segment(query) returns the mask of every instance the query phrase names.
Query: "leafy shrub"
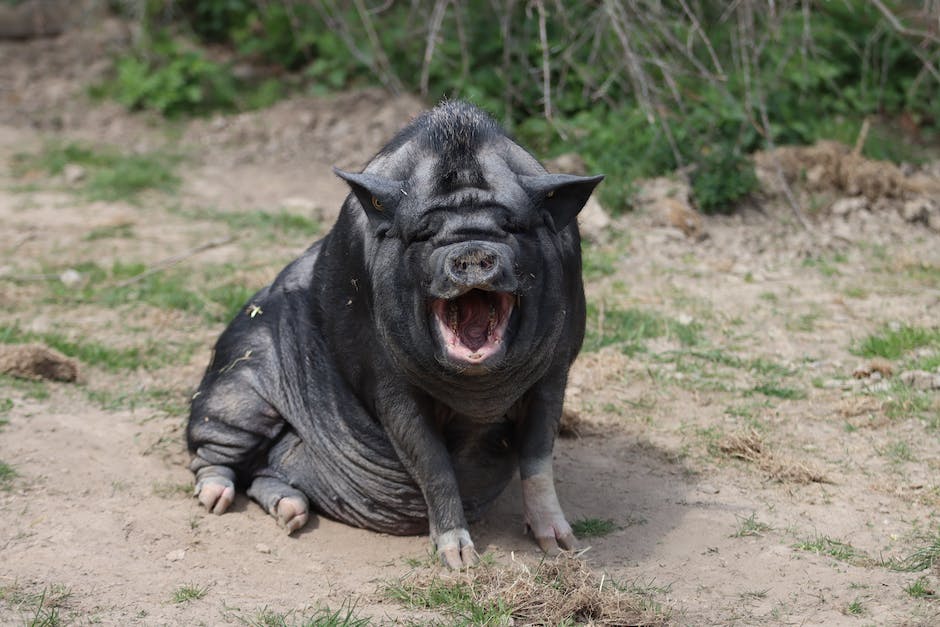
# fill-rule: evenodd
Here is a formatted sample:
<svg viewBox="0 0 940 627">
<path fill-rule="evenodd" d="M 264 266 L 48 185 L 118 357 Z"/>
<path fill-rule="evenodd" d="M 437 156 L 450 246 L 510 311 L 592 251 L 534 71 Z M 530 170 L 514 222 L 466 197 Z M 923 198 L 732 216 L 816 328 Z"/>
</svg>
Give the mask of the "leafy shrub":
<svg viewBox="0 0 940 627">
<path fill-rule="evenodd" d="M 238 85 L 228 68 L 206 58 L 201 51 L 186 48 L 164 35 L 154 38 L 146 53 L 137 53 L 120 57 L 116 63 L 116 77 L 100 89 L 132 110 L 148 109 L 153 110 L 171 118 L 186 113 L 204 113 L 216 110 L 234 110 L 238 101 Z"/>
<path fill-rule="evenodd" d="M 864 117 L 905 114 L 917 126 L 936 130 L 940 116 L 937 77 L 927 69 L 931 40 L 913 28 L 901 31 L 884 14 L 894 3 L 877 6 L 870 0 L 808 3 L 783 0 L 770 12 L 753 3 L 728 4 L 710 0 L 693 3 L 656 2 L 588 3 L 565 0 L 550 3 L 506 2 L 501 7 L 479 0 L 464 3 L 415 0 L 362 5 L 311 0 L 148 0 L 165 14 L 174 6 L 194 34 L 206 42 L 228 44 L 237 54 L 301 74 L 313 93 L 339 89 L 361 81 L 377 81 L 394 90 L 418 92 L 432 101 L 444 97 L 465 97 L 493 113 L 541 156 L 577 149 L 593 169 L 609 174 L 601 198 L 614 211 L 627 209 L 632 179 L 688 166 L 698 207 L 707 212 L 728 211 L 757 184 L 747 154 L 768 144 L 808 143 L 827 137 L 853 142 Z M 123 101 L 168 113 L 248 106 L 238 101 L 233 83 L 203 58 L 178 50 L 161 61 L 158 44 L 155 64 L 150 56 L 123 62 Z M 875 130 L 867 155 L 878 157 L 909 158 L 900 142 L 879 140 Z M 268 100 L 282 93 L 269 87 Z"/>
</svg>

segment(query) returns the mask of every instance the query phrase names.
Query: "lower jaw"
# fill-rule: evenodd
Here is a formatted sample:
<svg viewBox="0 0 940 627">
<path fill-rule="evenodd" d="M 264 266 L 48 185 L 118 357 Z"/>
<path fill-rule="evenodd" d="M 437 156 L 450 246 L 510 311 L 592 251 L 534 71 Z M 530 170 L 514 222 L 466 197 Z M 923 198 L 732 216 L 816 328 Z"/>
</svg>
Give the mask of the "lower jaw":
<svg viewBox="0 0 940 627">
<path fill-rule="evenodd" d="M 485 350 L 472 351 L 463 346 L 455 347 L 443 347 L 442 353 L 442 360 L 445 364 L 466 374 L 484 374 L 489 372 L 501 362 L 505 352 L 505 347 L 501 345 L 497 347 L 489 347 Z"/>
</svg>

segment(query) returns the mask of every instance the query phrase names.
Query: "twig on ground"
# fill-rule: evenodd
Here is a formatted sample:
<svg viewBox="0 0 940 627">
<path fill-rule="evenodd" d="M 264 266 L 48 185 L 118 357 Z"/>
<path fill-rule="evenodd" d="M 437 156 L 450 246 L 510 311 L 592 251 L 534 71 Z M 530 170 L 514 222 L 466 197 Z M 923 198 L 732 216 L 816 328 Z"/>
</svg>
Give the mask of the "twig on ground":
<svg viewBox="0 0 940 627">
<path fill-rule="evenodd" d="M 234 235 L 228 237 L 211 240 L 181 253 L 169 257 L 158 262 L 146 270 L 134 276 L 116 283 L 111 287 L 118 288 L 123 288 L 142 280 L 152 275 L 163 271 L 177 264 L 202 252 L 231 243 L 237 239 Z"/>
</svg>

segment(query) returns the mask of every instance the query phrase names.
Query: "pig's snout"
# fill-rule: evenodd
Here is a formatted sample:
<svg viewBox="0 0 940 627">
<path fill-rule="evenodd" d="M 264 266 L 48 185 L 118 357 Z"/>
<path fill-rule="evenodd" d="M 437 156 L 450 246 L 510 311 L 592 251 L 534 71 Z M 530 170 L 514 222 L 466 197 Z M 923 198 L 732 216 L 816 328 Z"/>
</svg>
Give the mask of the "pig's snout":
<svg viewBox="0 0 940 627">
<path fill-rule="evenodd" d="M 453 245 L 443 259 L 443 270 L 448 279 L 455 285 L 466 288 L 495 289 L 506 288 L 503 284 L 507 276 L 512 276 L 510 251 L 505 245 L 486 242 L 478 242 L 474 241 Z"/>
</svg>

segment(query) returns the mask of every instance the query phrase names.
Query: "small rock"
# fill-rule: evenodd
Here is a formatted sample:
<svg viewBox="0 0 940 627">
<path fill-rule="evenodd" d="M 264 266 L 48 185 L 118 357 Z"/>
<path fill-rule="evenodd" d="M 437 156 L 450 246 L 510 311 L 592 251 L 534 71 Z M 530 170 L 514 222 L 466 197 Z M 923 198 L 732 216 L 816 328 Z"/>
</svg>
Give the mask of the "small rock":
<svg viewBox="0 0 940 627">
<path fill-rule="evenodd" d="M 210 126 L 211 130 L 216 131 L 220 131 L 224 129 L 228 124 L 228 119 L 224 116 L 220 115 L 216 115 L 211 119 Z"/>
<path fill-rule="evenodd" d="M 940 209 L 929 214 L 926 221 L 929 228 L 935 231 L 940 232 Z"/>
<path fill-rule="evenodd" d="M 890 390 L 890 382 L 883 380 L 877 380 L 879 381 L 872 380 L 873 382 L 864 384 L 864 389 L 870 392 L 886 392 Z"/>
<path fill-rule="evenodd" d="M 581 212 L 578 215 L 578 223 L 581 234 L 584 238 L 595 243 L 602 241 L 605 237 L 610 227 L 611 221 L 607 213 L 597 200 L 592 196 L 588 200 Z"/>
<path fill-rule="evenodd" d="M 721 491 L 719 488 L 710 484 L 700 484 L 698 487 L 698 491 L 707 494 L 717 494 Z"/>
<path fill-rule="evenodd" d="M 255 545 L 256 552 L 257 551 L 264 554 L 269 554 L 271 553 L 271 549 L 268 545 L 261 543 L 259 543 Z"/>
<path fill-rule="evenodd" d="M 890 377 L 893 372 L 893 368 L 890 362 L 883 358 L 874 358 L 866 364 L 861 364 L 853 371 L 852 375 L 855 379 L 874 378 L 880 379 Z"/>
<path fill-rule="evenodd" d="M 824 186 L 827 171 L 825 166 L 822 164 L 817 164 L 807 170 L 806 175 L 806 181 L 807 185 L 815 189 L 817 189 Z"/>
<path fill-rule="evenodd" d="M 59 279 L 65 286 L 70 288 L 75 287 L 82 283 L 83 278 L 80 272 L 79 272 L 73 268 L 68 268 L 59 275 Z"/>
<path fill-rule="evenodd" d="M 858 196 L 854 197 L 847 197 L 841 198 L 832 203 L 830 207 L 830 212 L 834 215 L 843 216 L 863 211 L 868 209 L 868 200 L 863 196 Z"/>
<path fill-rule="evenodd" d="M 901 215 L 907 222 L 914 222 L 927 221 L 929 215 L 937 212 L 937 207 L 935 202 L 930 198 L 922 196 L 904 202 L 900 210 Z"/>
<path fill-rule="evenodd" d="M 168 552 L 165 557 L 167 561 L 174 562 L 183 560 L 185 556 L 186 551 L 184 548 Z"/>
<path fill-rule="evenodd" d="M 74 185 L 83 180 L 84 180 L 87 174 L 85 168 L 80 165 L 72 163 L 64 165 L 63 172 L 63 178 L 68 185 Z"/>
<path fill-rule="evenodd" d="M 704 238 L 704 225 L 702 217 L 688 202 L 677 198 L 666 197 L 660 199 L 651 205 L 650 209 L 653 214 L 654 224 L 676 228 L 689 238 L 698 240 Z"/>
<path fill-rule="evenodd" d="M 919 390 L 936 390 L 940 389 L 940 374 L 928 372 L 923 370 L 913 370 L 902 373 L 899 377 L 902 382 L 909 386 Z"/>
</svg>

